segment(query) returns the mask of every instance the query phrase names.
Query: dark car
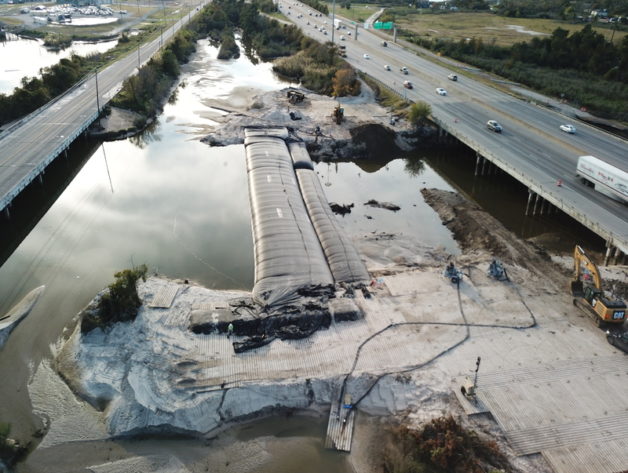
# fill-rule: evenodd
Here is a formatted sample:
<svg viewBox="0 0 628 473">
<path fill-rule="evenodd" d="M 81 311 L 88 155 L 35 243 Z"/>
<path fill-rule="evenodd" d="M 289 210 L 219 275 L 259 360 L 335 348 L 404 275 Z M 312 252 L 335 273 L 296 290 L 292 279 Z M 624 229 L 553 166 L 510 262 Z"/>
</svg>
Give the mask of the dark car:
<svg viewBox="0 0 628 473">
<path fill-rule="evenodd" d="M 612 345 L 618 348 L 628 354 L 628 331 L 624 332 L 615 332 L 607 331 L 607 341 Z"/>
</svg>

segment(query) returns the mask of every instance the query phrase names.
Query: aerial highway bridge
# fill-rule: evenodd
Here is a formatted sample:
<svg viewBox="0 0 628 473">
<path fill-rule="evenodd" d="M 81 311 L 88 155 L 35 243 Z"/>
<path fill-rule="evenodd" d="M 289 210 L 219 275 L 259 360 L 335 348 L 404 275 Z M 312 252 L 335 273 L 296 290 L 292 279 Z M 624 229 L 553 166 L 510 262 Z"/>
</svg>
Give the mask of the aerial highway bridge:
<svg viewBox="0 0 628 473">
<path fill-rule="evenodd" d="M 348 62 L 410 101 L 423 101 L 431 104 L 433 121 L 445 132 L 477 152 L 476 171 L 481 173 L 489 166 L 496 166 L 525 185 L 529 191 L 527 211 L 532 214 L 560 210 L 597 234 L 606 242 L 606 260 L 622 261 L 628 253 L 628 207 L 582 184 L 576 176 L 576 165 L 579 155 L 593 155 L 628 173 L 628 142 L 594 127 L 578 122 L 575 136 L 559 131 L 560 124 L 574 122 L 570 118 L 458 73 L 459 80 L 455 82 L 447 80 L 453 62 L 388 41 L 388 47 L 382 47 L 382 38 L 371 31 L 352 26 L 348 29 L 334 31 L 331 17 L 315 16 L 313 10 L 301 3 L 283 1 L 278 3 L 285 13 L 290 5 L 290 19 L 308 35 L 322 42 L 332 40 L 345 44 Z M 123 81 L 160 48 L 159 38 L 123 59 L 91 76 L 59 98 L 7 130 L 0 135 L 0 210 L 9 218 L 13 199 L 28 185 L 43 174 L 47 166 L 58 156 L 96 119 L 100 107 L 117 93 Z M 487 120 L 496 120 L 503 125 L 503 133 L 494 133 L 486 128 Z M 171 35 L 185 22 L 183 18 L 168 30 L 167 35 Z M 446 88 L 447 96 L 437 95 L 435 88 Z M 413 82 L 412 90 L 402 87 L 405 80 Z M 399 71 L 404 66 L 410 72 L 406 76 Z"/>
<path fill-rule="evenodd" d="M 0 134 L 0 210 L 10 219 L 12 201 L 36 179 L 42 180 L 47 167 L 59 156 L 65 152 L 73 141 L 83 133 L 98 117 L 102 109 L 121 89 L 124 80 L 135 73 L 146 62 L 191 18 L 191 12 L 182 16 L 153 41 L 139 46 L 136 50 L 100 71 L 95 71 L 63 94 L 29 115 L 6 127 Z M 206 2 L 201 2 L 198 7 L 202 6 Z"/>
<path fill-rule="evenodd" d="M 477 155 L 476 173 L 486 172 L 487 167 L 496 166 L 526 186 L 529 191 L 527 213 L 553 212 L 559 209 L 604 239 L 606 243 L 606 259 L 622 260 L 628 253 L 628 207 L 584 185 L 576 176 L 577 158 L 582 155 L 593 155 L 628 173 L 628 142 L 603 130 L 577 122 L 577 133 L 573 135 L 562 132 L 558 126 L 575 121 L 564 115 L 521 99 L 459 73 L 465 66 L 408 44 L 394 43 L 389 36 L 365 30 L 349 21 L 341 19 L 346 28 L 334 30 L 333 19 L 324 15 L 318 17 L 311 8 L 298 2 L 282 0 L 279 5 L 285 13 L 290 5 L 290 18 L 310 36 L 320 41 L 332 41 L 346 46 L 347 61 L 356 68 L 364 72 L 409 101 L 423 101 L 431 104 L 433 121 L 441 128 L 441 132 L 452 136 L 475 151 Z M 503 127 L 503 133 L 492 132 L 486 128 L 487 120 L 497 120 Z M 448 81 L 448 75 L 454 71 L 458 76 L 458 82 Z M 448 95 L 442 96 L 436 92 L 437 87 L 446 89 Z M 413 89 L 403 88 L 405 80 L 412 82 Z M 407 76 L 401 72 L 402 66 L 408 69 Z M 383 38 L 388 42 L 385 48 L 382 43 Z"/>
</svg>

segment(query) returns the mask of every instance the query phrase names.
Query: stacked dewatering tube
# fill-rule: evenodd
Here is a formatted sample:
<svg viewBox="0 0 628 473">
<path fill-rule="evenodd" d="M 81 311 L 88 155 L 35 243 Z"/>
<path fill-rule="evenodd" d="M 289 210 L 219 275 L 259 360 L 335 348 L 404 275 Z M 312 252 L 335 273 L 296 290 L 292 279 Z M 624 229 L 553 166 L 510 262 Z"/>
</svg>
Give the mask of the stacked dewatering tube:
<svg viewBox="0 0 628 473">
<path fill-rule="evenodd" d="M 272 136 L 259 136 L 259 129 L 252 134 L 247 129 L 245 141 L 255 258 L 255 284 L 252 296 L 268 305 L 279 302 L 273 294 L 280 298 L 290 292 L 286 289 L 312 285 L 329 285 L 334 282 L 317 236 L 314 231 L 298 187 L 291 159 L 284 139 Z"/>
<path fill-rule="evenodd" d="M 365 282 L 369 280 L 369 275 L 357 251 L 338 223 L 329 205 L 319 179 L 313 170 L 313 166 L 304 144 L 300 142 L 289 143 L 289 148 L 302 195 L 311 220 L 324 252 L 335 282 L 344 282 L 348 283 Z"/>
<path fill-rule="evenodd" d="M 289 300 L 299 287 L 331 285 L 335 282 L 351 283 L 368 281 L 369 275 L 352 243 L 343 232 L 330 209 L 308 153 L 303 143 L 291 143 L 288 147 L 285 141 L 289 132 L 284 128 L 254 128 L 245 130 L 245 142 L 255 256 L 255 285 L 253 291 L 254 297 L 267 305 Z"/>
</svg>

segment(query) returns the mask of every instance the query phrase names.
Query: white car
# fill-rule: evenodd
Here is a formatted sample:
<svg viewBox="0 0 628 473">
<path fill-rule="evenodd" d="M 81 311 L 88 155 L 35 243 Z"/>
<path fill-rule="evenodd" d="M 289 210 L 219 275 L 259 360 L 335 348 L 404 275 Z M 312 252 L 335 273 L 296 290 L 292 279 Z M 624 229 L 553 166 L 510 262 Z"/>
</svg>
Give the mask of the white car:
<svg viewBox="0 0 628 473">
<path fill-rule="evenodd" d="M 497 133 L 501 133 L 503 129 L 502 128 L 502 127 L 497 121 L 493 120 L 489 120 L 487 123 L 487 127 L 488 129 Z"/>
<path fill-rule="evenodd" d="M 391 71 L 391 66 L 389 65 L 384 65 L 384 69 L 387 71 Z"/>
<path fill-rule="evenodd" d="M 341 35 L 340 38 L 341 41 L 344 41 L 345 40 L 345 36 L 343 35 Z"/>
<path fill-rule="evenodd" d="M 368 54 L 364 53 L 363 56 L 364 59 L 370 59 L 370 56 Z"/>
<path fill-rule="evenodd" d="M 576 129 L 573 125 L 567 124 L 561 124 L 560 127 L 561 130 L 565 132 L 570 134 L 574 134 L 576 133 Z"/>
<path fill-rule="evenodd" d="M 436 88 L 436 92 L 440 95 L 442 96 L 446 96 L 447 95 L 447 91 L 443 88 Z"/>
</svg>

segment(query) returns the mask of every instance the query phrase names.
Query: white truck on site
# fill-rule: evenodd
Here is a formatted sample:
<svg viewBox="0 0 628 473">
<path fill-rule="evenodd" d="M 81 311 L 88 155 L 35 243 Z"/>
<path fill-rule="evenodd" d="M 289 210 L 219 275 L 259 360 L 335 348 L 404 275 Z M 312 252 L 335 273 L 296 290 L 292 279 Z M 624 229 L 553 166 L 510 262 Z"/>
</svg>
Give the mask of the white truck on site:
<svg viewBox="0 0 628 473">
<path fill-rule="evenodd" d="M 593 186 L 597 191 L 623 203 L 628 205 L 628 174 L 627 172 L 601 160 L 593 156 L 579 156 L 577 166 L 577 176 L 581 178 L 584 183 Z"/>
<path fill-rule="evenodd" d="M 334 27 L 337 31 L 338 30 L 342 27 L 342 21 L 338 19 L 334 19 Z"/>
</svg>

